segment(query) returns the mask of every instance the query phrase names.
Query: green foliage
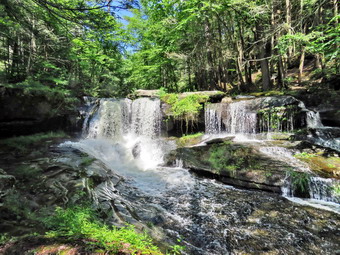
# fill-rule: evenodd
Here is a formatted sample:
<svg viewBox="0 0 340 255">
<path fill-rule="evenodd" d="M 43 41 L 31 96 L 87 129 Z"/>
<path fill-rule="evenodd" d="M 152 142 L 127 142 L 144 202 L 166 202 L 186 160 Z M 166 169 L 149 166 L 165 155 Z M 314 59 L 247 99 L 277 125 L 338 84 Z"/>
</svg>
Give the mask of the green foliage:
<svg viewBox="0 0 340 255">
<path fill-rule="evenodd" d="M 61 207 L 56 208 L 55 215 L 44 220 L 46 225 L 51 231 L 47 232 L 47 236 L 52 237 L 67 237 L 73 240 L 81 238 L 87 238 L 92 241 L 89 243 L 94 247 L 104 248 L 106 252 L 113 252 L 117 253 L 123 250 L 127 251 L 132 254 L 161 254 L 158 248 L 152 244 L 152 240 L 144 233 L 144 234 L 137 233 L 133 226 L 129 225 L 119 229 L 115 227 L 111 228 L 101 223 L 96 216 L 96 213 L 92 208 L 76 206 L 65 209 L 59 208 Z"/>
<path fill-rule="evenodd" d="M 96 159 L 91 157 L 86 156 L 88 157 L 83 157 L 81 162 L 80 165 L 80 166 L 85 167 L 89 166 L 90 165 L 95 161 L 96 161 Z"/>
<path fill-rule="evenodd" d="M 302 191 L 300 192 L 304 193 L 308 192 L 309 187 L 310 177 L 311 177 L 309 173 L 303 172 L 292 171 L 288 171 L 288 175 L 292 186 L 293 190 L 298 191 Z"/>
<path fill-rule="evenodd" d="M 0 246 L 1 246 L 5 244 L 11 240 L 11 237 L 6 233 L 0 233 Z"/>
<path fill-rule="evenodd" d="M 185 246 L 177 245 L 173 245 L 172 247 L 171 245 L 171 249 L 170 252 L 167 252 L 166 255 L 178 255 L 182 254 L 182 253 L 185 249 L 186 247 Z"/>
<path fill-rule="evenodd" d="M 164 93 L 164 91 L 160 91 L 161 99 L 164 102 L 170 105 L 170 112 L 172 116 L 176 119 L 180 120 L 185 121 L 186 125 L 186 133 L 188 133 L 188 128 L 189 122 L 193 123 L 197 121 L 198 116 L 200 112 L 203 108 L 203 103 L 208 102 L 209 96 L 201 94 L 190 94 L 180 98 L 179 94 L 169 93 Z"/>
<path fill-rule="evenodd" d="M 51 139 L 62 138 L 66 138 L 67 136 L 64 132 L 60 131 L 57 132 L 39 133 L 31 135 L 14 137 L 1 140 L 0 141 L 0 145 L 15 149 L 21 152 L 25 152 L 28 150 L 32 148 L 29 148 L 40 143 L 47 140 Z"/>
<path fill-rule="evenodd" d="M 331 186 L 332 192 L 335 196 L 340 197 L 340 184 L 335 184 L 337 185 L 333 185 L 332 188 Z"/>
</svg>

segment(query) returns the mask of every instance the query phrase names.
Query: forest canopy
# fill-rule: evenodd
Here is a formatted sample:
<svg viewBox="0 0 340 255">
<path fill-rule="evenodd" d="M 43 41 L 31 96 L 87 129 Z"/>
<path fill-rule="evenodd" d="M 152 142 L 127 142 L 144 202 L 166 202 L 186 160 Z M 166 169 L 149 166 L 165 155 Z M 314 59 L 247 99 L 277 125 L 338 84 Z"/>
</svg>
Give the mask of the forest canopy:
<svg viewBox="0 0 340 255">
<path fill-rule="evenodd" d="M 245 91 L 279 89 L 287 88 L 291 79 L 287 74 L 289 69 L 295 68 L 298 75 L 297 82 L 301 83 L 306 62 L 312 63 L 315 75 L 330 77 L 338 76 L 340 71 L 339 57 L 340 30 L 337 0 L 326 1 L 322 0 L 209 0 L 205 1 L 195 0 L 143 0 L 139 1 L 129 0 L 118 1 L 106 0 L 93 1 L 75 0 L 0 0 L 0 83 L 9 86 L 25 87 L 42 86 L 69 91 L 78 96 L 86 95 L 97 96 L 118 96 L 125 95 L 138 88 L 151 89 L 165 88 L 169 92 L 195 91 L 200 90 Z M 130 16 L 122 11 L 128 9 Z"/>
</svg>

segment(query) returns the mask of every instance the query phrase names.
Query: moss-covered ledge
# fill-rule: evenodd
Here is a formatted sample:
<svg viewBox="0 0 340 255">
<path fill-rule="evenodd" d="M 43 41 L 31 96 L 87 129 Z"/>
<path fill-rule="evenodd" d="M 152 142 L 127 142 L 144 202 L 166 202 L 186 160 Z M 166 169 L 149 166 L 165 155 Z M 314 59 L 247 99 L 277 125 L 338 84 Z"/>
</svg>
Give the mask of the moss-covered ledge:
<svg viewBox="0 0 340 255">
<path fill-rule="evenodd" d="M 200 175 L 207 176 L 220 180 L 224 183 L 248 189 L 256 189 L 273 192 L 281 194 L 281 188 L 284 184 L 287 172 L 291 171 L 291 167 L 287 164 L 266 157 L 262 155 L 253 148 L 228 141 L 222 143 L 212 144 L 208 144 L 203 146 L 187 147 L 179 148 L 173 151 L 167 156 L 167 165 L 173 165 L 176 160 L 181 159 L 183 163 L 183 167 L 187 168 Z"/>
<path fill-rule="evenodd" d="M 225 95 L 225 93 L 221 91 L 199 91 L 195 92 L 189 92 L 179 93 L 178 95 L 180 99 L 191 95 L 208 96 L 209 98 L 209 100 L 222 100 L 222 99 Z M 140 89 L 138 90 L 137 90 L 132 94 L 136 97 L 160 97 L 160 90 L 146 90 Z"/>
</svg>

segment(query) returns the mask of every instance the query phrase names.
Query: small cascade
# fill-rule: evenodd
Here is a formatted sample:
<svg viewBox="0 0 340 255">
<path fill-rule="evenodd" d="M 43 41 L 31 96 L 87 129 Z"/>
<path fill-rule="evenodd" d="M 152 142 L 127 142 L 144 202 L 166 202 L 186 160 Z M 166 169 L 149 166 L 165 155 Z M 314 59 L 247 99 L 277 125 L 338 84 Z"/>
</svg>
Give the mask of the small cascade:
<svg viewBox="0 0 340 255">
<path fill-rule="evenodd" d="M 226 109 L 225 116 L 223 120 L 227 133 L 235 134 L 238 133 L 245 134 L 249 134 L 256 133 L 257 116 L 256 113 L 248 110 L 248 106 L 252 104 L 252 100 L 245 100 L 243 101 L 235 102 L 228 105 Z"/>
<path fill-rule="evenodd" d="M 81 116 L 82 115 L 84 119 L 82 129 L 82 136 L 84 137 L 87 135 L 89 126 L 89 120 L 90 118 L 94 113 L 97 109 L 98 105 L 97 102 L 99 101 L 95 98 L 89 97 L 84 97 L 85 107 L 84 107 L 85 109 L 80 111 Z"/>
<path fill-rule="evenodd" d="M 205 110 L 205 133 L 208 134 L 218 134 L 222 132 L 222 109 L 223 105 L 219 103 L 215 103 L 217 104 L 210 104 L 206 105 Z"/>
<path fill-rule="evenodd" d="M 311 177 L 309 183 L 309 193 L 311 198 L 314 199 L 326 201 L 331 202 L 340 203 L 340 197 L 338 193 L 337 195 L 335 189 L 340 187 L 340 181 L 333 179 L 329 179 L 318 177 Z"/>
<path fill-rule="evenodd" d="M 284 185 L 281 187 L 282 195 L 286 198 L 291 201 L 302 205 L 306 205 L 321 209 L 335 212 L 340 213 L 340 197 L 338 191 L 340 184 L 339 180 L 332 179 L 328 179 L 314 176 L 309 178 L 308 183 L 308 188 L 309 198 L 300 198 L 294 196 L 295 189 L 290 180 L 289 175 L 287 175 Z"/>
<path fill-rule="evenodd" d="M 306 114 L 307 127 L 310 128 L 317 128 L 324 127 L 321 121 L 320 115 L 319 112 L 309 111 Z"/>
</svg>

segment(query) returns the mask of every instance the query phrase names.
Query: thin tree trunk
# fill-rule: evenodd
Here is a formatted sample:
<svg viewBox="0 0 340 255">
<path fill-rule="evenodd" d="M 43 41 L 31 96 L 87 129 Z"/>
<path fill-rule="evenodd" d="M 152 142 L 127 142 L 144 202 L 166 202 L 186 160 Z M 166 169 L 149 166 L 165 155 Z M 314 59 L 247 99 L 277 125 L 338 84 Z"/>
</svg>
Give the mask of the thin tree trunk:
<svg viewBox="0 0 340 255">
<path fill-rule="evenodd" d="M 286 24 L 288 28 L 288 32 L 287 32 L 289 36 L 291 33 L 292 26 L 291 17 L 291 10 L 292 8 L 290 0 L 286 0 Z M 292 54 L 292 46 L 289 46 L 288 49 L 288 62 L 290 62 Z"/>
<path fill-rule="evenodd" d="M 301 86 L 302 83 L 302 76 L 304 67 L 305 53 L 305 46 L 304 48 L 303 46 L 301 55 L 300 59 L 299 70 L 298 81 Z"/>
</svg>

